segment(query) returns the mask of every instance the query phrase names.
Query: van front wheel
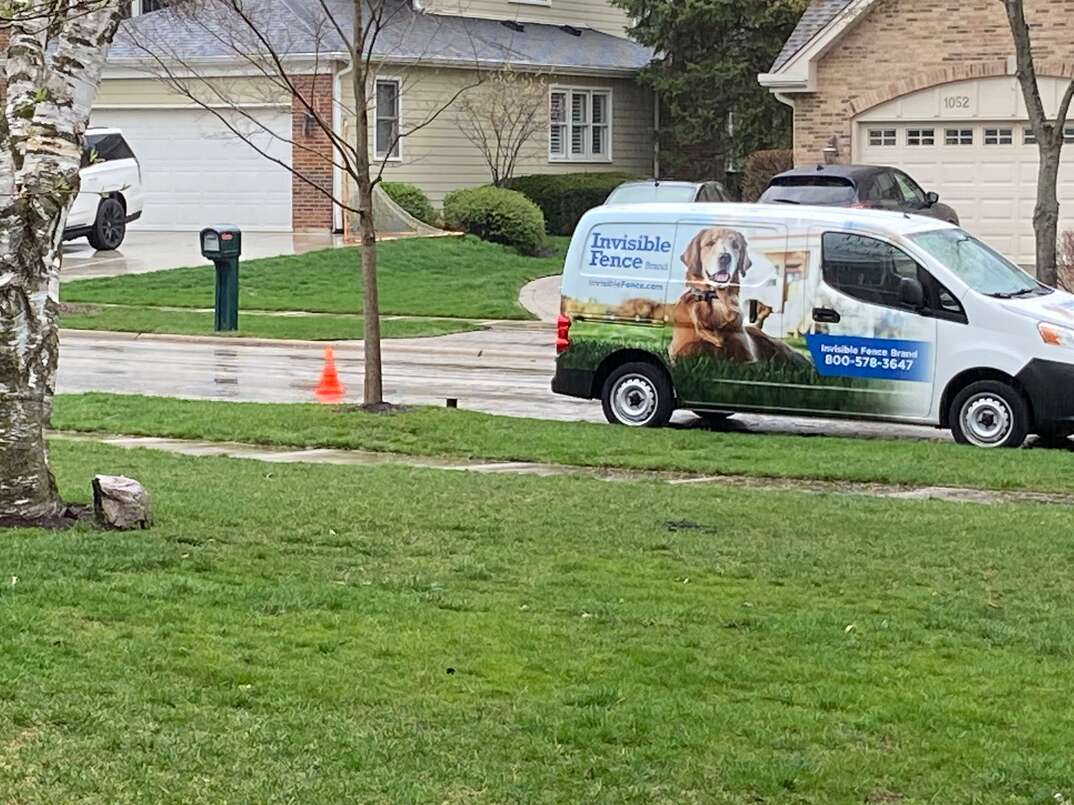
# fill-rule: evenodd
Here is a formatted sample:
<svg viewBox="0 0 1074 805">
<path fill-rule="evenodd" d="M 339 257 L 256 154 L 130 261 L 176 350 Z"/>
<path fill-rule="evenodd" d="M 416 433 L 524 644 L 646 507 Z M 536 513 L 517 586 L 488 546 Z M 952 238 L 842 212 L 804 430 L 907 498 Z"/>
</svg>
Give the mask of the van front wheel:
<svg viewBox="0 0 1074 805">
<path fill-rule="evenodd" d="M 665 372 L 653 365 L 641 362 L 624 364 L 613 371 L 604 383 L 601 396 L 604 413 L 608 423 L 633 427 L 662 427 L 668 423 L 674 410 L 673 390 Z"/>
<path fill-rule="evenodd" d="M 956 442 L 986 448 L 1017 448 L 1023 445 L 1030 429 L 1030 412 L 1024 397 L 1010 385 L 999 381 L 986 380 L 974 383 L 961 391 L 953 400 L 950 415 L 952 430 Z"/>
</svg>

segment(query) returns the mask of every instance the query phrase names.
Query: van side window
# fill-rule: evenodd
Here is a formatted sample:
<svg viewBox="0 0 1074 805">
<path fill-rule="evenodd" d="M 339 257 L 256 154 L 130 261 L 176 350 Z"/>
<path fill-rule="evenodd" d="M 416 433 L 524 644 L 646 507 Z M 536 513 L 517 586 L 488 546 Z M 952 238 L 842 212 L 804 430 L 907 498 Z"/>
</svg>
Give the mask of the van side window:
<svg viewBox="0 0 1074 805">
<path fill-rule="evenodd" d="M 900 287 L 902 278 L 919 278 L 919 266 L 914 260 L 900 250 L 882 241 L 865 236 L 843 233 L 824 233 L 822 241 L 823 280 L 831 287 L 861 301 L 891 307 L 899 307 Z"/>
</svg>

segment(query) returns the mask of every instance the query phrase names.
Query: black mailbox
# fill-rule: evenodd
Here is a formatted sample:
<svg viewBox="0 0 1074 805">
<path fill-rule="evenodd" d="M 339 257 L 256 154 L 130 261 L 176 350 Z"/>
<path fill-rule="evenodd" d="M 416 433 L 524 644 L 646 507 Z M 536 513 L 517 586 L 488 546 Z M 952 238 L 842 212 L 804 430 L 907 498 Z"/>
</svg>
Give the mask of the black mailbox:
<svg viewBox="0 0 1074 805">
<path fill-rule="evenodd" d="M 231 225 L 221 225 L 204 228 L 200 234 L 200 245 L 203 256 L 213 261 L 216 269 L 214 326 L 217 332 L 234 331 L 238 329 L 239 258 L 241 254 L 241 229 Z"/>
</svg>

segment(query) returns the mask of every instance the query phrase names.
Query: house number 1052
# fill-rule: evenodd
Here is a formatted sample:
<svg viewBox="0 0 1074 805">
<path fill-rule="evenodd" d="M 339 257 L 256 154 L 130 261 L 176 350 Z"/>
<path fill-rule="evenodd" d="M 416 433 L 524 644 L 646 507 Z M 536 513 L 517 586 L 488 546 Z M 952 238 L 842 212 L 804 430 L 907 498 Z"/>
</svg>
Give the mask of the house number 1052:
<svg viewBox="0 0 1074 805">
<path fill-rule="evenodd" d="M 945 96 L 943 100 L 945 110 L 946 109 L 968 109 L 970 106 L 970 96 L 957 95 L 955 96 Z"/>
</svg>

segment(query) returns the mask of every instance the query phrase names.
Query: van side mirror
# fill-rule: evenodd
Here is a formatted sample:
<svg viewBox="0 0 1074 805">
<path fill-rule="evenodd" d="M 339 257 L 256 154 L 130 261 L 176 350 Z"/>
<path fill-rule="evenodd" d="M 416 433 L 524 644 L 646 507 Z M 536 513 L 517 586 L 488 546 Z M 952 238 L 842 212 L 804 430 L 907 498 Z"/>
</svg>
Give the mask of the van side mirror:
<svg viewBox="0 0 1074 805">
<path fill-rule="evenodd" d="M 939 203 L 940 197 L 938 193 L 934 191 L 930 191 L 926 193 L 926 197 L 927 205 L 930 207 L 934 206 Z"/>
<path fill-rule="evenodd" d="M 925 306 L 925 295 L 924 288 L 921 282 L 914 278 L 902 278 L 899 289 L 899 301 L 904 306 L 915 310 L 919 310 Z"/>
</svg>

